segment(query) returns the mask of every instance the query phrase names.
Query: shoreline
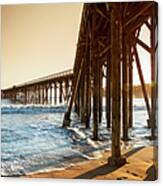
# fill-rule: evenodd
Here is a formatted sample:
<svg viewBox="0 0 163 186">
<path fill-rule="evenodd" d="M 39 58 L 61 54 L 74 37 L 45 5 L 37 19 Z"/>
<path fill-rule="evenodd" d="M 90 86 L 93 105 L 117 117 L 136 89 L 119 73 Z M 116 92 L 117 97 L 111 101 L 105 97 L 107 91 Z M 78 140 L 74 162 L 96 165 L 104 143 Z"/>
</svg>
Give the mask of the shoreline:
<svg viewBox="0 0 163 186">
<path fill-rule="evenodd" d="M 27 178 L 47 178 L 68 179 L 89 179 L 110 180 L 149 180 L 153 181 L 157 179 L 157 172 L 156 168 L 155 157 L 157 154 L 157 148 L 153 146 L 148 146 L 150 147 L 143 147 L 137 148 L 130 150 L 123 150 L 123 154 L 127 159 L 127 163 L 124 165 L 120 167 L 110 167 L 107 162 L 109 157 L 111 156 L 111 151 L 106 151 L 102 153 L 102 157 L 98 159 L 88 160 L 87 160 L 83 162 L 79 162 L 67 167 L 62 170 L 51 170 L 43 171 L 35 173 L 30 173 L 25 176 L 21 176 Z"/>
</svg>

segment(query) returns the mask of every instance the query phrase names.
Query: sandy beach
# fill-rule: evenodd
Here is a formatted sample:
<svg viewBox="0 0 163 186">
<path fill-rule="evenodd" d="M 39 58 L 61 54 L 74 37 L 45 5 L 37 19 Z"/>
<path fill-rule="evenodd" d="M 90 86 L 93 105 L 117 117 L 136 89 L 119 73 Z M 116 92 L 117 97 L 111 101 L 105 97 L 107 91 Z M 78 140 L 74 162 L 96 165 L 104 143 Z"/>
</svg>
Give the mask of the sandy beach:
<svg viewBox="0 0 163 186">
<path fill-rule="evenodd" d="M 94 179 L 115 180 L 153 180 L 153 181 L 157 179 L 157 173 L 155 163 L 155 158 L 157 154 L 157 150 L 155 147 L 149 146 L 151 147 L 145 147 L 137 148 L 133 150 L 126 152 L 124 150 L 124 155 L 127 159 L 127 163 L 124 165 L 120 167 L 110 167 L 108 163 L 107 164 L 109 155 L 110 157 L 110 152 L 108 151 L 103 153 L 103 157 L 95 160 L 90 160 L 83 163 L 78 163 L 73 166 L 69 167 L 64 170 L 59 170 L 40 173 L 36 173 L 27 175 L 26 177 L 35 178 L 54 178 L 63 179 L 61 178 L 70 179 Z"/>
</svg>

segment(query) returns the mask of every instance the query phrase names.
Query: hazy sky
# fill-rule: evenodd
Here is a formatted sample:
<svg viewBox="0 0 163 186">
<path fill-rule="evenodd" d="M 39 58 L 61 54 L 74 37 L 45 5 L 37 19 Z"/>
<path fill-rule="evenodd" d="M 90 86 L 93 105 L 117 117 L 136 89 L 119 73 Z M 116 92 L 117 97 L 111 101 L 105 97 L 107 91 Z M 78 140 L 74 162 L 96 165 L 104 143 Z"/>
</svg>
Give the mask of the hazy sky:
<svg viewBox="0 0 163 186">
<path fill-rule="evenodd" d="M 2 61 L 1 70 L 2 88 L 10 87 L 14 85 L 57 72 L 72 68 L 73 67 L 79 28 L 81 19 L 82 5 L 81 3 L 71 3 L 65 4 L 48 4 L 26 5 L 3 5 L 1 10 L 2 24 Z M 150 69 L 149 54 L 139 47 L 139 53 L 142 59 L 142 66 L 145 76 L 145 81 L 150 83 L 150 75 L 149 71 Z M 149 33 L 145 26 L 142 30 L 141 37 L 149 45 L 148 35 Z M 140 84 L 136 68 L 134 68 L 134 84 Z"/>
<path fill-rule="evenodd" d="M 2 77 L 2 88 L 10 86 L 42 76 L 48 75 L 56 72 L 71 68 L 73 67 L 75 53 L 77 40 L 78 36 L 78 29 L 80 24 L 82 7 L 82 3 L 76 3 L 74 4 L 71 3 L 67 4 L 59 4 L 27 5 L 8 5 L 2 6 L 2 63 L 1 67 Z"/>
</svg>

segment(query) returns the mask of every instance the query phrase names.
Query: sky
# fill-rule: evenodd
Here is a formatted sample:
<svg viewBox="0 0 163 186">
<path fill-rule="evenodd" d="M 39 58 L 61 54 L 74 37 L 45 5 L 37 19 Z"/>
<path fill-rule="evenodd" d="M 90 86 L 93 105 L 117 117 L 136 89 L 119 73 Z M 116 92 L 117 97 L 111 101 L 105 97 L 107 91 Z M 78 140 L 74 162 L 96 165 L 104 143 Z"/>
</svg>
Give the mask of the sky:
<svg viewBox="0 0 163 186">
<path fill-rule="evenodd" d="M 31 80 L 35 78 L 44 76 L 65 70 L 73 67 L 79 28 L 81 18 L 82 4 L 78 3 L 73 4 L 71 3 L 65 4 L 60 4 L 24 5 L 8 5 L 2 6 L 1 14 L 2 20 L 2 51 L 1 78 L 1 82 L 2 88 L 8 87 L 13 85 Z"/>
<path fill-rule="evenodd" d="M 2 31 L 1 30 L 2 42 L 2 53 L 1 76 L 1 87 L 4 88 L 10 87 L 27 81 L 72 68 L 74 63 L 77 42 L 82 10 L 82 3 L 62 3 L 60 4 L 48 4 L 26 5 L 3 5 L 1 9 Z M 150 83 L 150 67 L 149 54 L 139 47 L 139 54 L 142 60 L 142 68 L 145 75 L 145 82 Z M 149 33 L 147 28 L 143 27 L 140 37 L 149 45 L 148 35 Z M 137 74 L 136 66 L 134 64 L 134 84 L 140 84 L 139 78 Z"/>
</svg>

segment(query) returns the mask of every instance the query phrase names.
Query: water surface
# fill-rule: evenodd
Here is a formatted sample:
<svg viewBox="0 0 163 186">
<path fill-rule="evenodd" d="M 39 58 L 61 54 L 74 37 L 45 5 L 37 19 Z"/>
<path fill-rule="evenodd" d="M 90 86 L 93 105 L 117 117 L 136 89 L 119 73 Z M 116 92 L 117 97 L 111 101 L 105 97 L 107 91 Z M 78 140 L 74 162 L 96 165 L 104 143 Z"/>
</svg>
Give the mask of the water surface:
<svg viewBox="0 0 163 186">
<path fill-rule="evenodd" d="M 84 124 L 81 124 L 76 115 L 72 115 L 73 120 L 72 123 L 72 127 L 65 129 L 62 128 L 63 117 L 66 110 L 66 105 L 53 106 L 31 105 L 17 105 L 13 104 L 7 100 L 2 100 L 1 109 L 2 114 L 1 141 L 1 158 L 2 176 L 15 176 L 24 175 L 36 171 L 63 168 L 77 162 L 81 162 L 88 159 L 98 158 L 103 150 L 110 149 L 111 143 L 111 132 L 106 129 L 105 113 L 103 111 L 103 116 L 102 123 L 99 125 L 100 141 L 96 142 L 92 141 L 92 129 L 85 129 Z M 130 130 L 130 137 L 133 139 L 121 146 L 127 148 L 152 145 L 151 142 L 145 137 L 150 135 L 150 131 L 147 127 L 147 113 L 142 99 L 134 99 L 134 125 L 132 130 Z M 91 126 L 92 124 L 92 118 L 91 120 Z"/>
</svg>

